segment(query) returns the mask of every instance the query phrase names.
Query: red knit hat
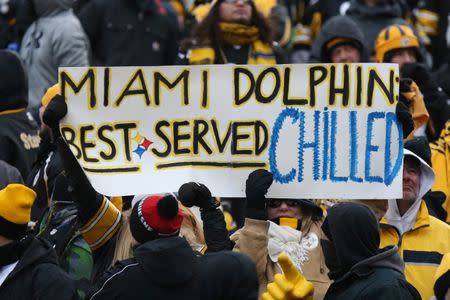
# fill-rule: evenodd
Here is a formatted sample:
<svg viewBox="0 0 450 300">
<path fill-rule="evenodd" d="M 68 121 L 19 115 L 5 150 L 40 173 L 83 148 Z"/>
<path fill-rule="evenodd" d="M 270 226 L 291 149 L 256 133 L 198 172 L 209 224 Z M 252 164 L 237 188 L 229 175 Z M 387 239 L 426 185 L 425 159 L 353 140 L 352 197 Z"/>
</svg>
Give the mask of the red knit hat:
<svg viewBox="0 0 450 300">
<path fill-rule="evenodd" d="M 178 235 L 183 219 L 183 215 L 174 196 L 170 195 L 162 196 L 149 196 L 134 205 L 130 218 L 130 229 L 135 240 L 142 244 L 146 242 L 157 238 L 174 236 Z"/>
</svg>

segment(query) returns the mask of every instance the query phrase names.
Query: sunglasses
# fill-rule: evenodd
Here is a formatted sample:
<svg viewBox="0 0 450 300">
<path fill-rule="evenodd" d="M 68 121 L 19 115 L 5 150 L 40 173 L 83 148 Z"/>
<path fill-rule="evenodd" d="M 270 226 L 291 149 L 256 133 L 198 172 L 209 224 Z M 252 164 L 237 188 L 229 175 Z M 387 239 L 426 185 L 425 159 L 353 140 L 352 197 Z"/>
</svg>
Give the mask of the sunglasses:
<svg viewBox="0 0 450 300">
<path fill-rule="evenodd" d="M 266 203 L 268 207 L 275 208 L 281 207 L 282 203 L 286 203 L 287 206 L 292 207 L 298 207 L 301 205 L 297 200 L 289 199 L 268 199 Z"/>
<path fill-rule="evenodd" d="M 244 4 L 247 4 L 251 2 L 252 1 L 254 0 L 225 0 L 223 2 L 230 4 L 235 4 L 239 2 L 240 1 Z"/>
</svg>

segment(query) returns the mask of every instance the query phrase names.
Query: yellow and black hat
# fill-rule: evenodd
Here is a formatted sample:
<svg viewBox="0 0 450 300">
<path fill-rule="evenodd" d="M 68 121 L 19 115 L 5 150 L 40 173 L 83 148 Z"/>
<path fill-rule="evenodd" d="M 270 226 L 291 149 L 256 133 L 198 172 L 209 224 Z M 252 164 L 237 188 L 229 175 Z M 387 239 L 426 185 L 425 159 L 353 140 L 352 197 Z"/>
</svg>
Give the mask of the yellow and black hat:
<svg viewBox="0 0 450 300">
<path fill-rule="evenodd" d="M 393 50 L 408 48 L 412 48 L 419 49 L 419 41 L 417 37 L 411 28 L 405 25 L 392 25 L 382 30 L 380 33 L 379 33 L 375 42 L 375 54 L 377 62 L 386 62 L 386 54 Z"/>
<path fill-rule="evenodd" d="M 13 240 L 17 240 L 23 237 L 27 231 L 27 227 L 31 217 L 31 208 L 37 194 L 31 189 L 22 184 L 10 184 L 0 191 L 0 235 Z"/>
</svg>

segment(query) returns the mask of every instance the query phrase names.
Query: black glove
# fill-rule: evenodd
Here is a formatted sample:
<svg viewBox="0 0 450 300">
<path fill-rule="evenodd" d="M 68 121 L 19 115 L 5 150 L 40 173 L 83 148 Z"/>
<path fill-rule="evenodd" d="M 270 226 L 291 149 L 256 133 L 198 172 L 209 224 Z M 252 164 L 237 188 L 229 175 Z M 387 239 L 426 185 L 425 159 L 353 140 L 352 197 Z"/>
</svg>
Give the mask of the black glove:
<svg viewBox="0 0 450 300">
<path fill-rule="evenodd" d="M 249 174 L 248 178 L 246 182 L 246 217 L 256 219 L 267 219 L 266 207 L 265 202 L 265 196 L 273 181 L 273 176 L 269 171 L 262 169 L 258 169 Z"/>
<path fill-rule="evenodd" d="M 411 86 L 412 82 L 413 82 L 411 78 L 406 78 L 406 77 L 400 79 L 399 90 L 401 96 L 403 92 L 404 93 L 412 91 L 411 90 Z M 409 107 L 409 105 L 408 101 L 404 98 L 400 98 L 400 100 L 404 100 L 405 104 Z"/>
<path fill-rule="evenodd" d="M 396 111 L 396 116 L 397 118 L 400 122 L 402 124 L 403 136 L 405 139 L 414 129 L 414 122 L 411 114 L 409 111 L 408 106 L 403 102 L 407 100 L 401 100 L 397 102 Z M 404 96 L 400 96 L 401 99 Z"/>
<path fill-rule="evenodd" d="M 409 64 L 404 64 L 401 69 L 401 77 L 404 78 L 410 78 L 416 82 L 416 84 L 420 87 L 421 85 L 428 84 L 431 80 L 432 82 L 432 77 L 430 72 L 426 65 L 419 63 L 407 63 Z"/>
<path fill-rule="evenodd" d="M 212 197 L 209 189 L 204 185 L 199 183 L 193 182 L 183 184 L 178 191 L 178 195 L 179 199 L 183 205 L 187 207 L 198 206 L 202 210 L 216 209 L 220 204 Z"/>
<path fill-rule="evenodd" d="M 60 95 L 55 95 L 51 100 L 44 112 L 43 117 L 43 122 L 47 125 L 52 129 L 53 133 L 59 135 L 59 123 L 62 118 L 67 114 L 67 106 L 64 98 Z"/>
</svg>

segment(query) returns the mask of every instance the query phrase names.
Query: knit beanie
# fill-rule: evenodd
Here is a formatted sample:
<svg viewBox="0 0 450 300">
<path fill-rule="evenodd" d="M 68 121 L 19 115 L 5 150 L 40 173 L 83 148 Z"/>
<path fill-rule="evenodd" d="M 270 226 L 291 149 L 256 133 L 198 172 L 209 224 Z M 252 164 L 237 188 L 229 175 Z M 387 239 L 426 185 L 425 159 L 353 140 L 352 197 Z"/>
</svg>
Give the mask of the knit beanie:
<svg viewBox="0 0 450 300">
<path fill-rule="evenodd" d="M 28 107 L 28 86 L 27 75 L 23 64 L 18 55 L 13 52 L 6 50 L 0 50 L 0 112 L 8 110 L 24 108 Z"/>
<path fill-rule="evenodd" d="M 26 234 L 28 223 L 31 217 L 31 208 L 37 194 L 31 189 L 22 184 L 15 184 L 13 183 L 6 186 L 4 189 L 0 190 L 0 235 L 12 240 L 19 240 Z"/>
<path fill-rule="evenodd" d="M 432 166 L 431 159 L 431 150 L 428 142 L 426 138 L 424 137 L 415 137 L 410 140 L 406 141 L 404 145 L 404 148 L 409 150 L 418 156 L 426 162 L 430 167 Z"/>
<path fill-rule="evenodd" d="M 134 206 L 130 218 L 130 229 L 132 235 L 136 241 L 142 244 L 148 241 L 164 237 L 178 236 L 183 219 L 183 215 L 178 206 L 178 202 L 173 195 L 167 195 L 165 196 L 149 196 L 138 202 Z"/>
<path fill-rule="evenodd" d="M 49 88 L 48 88 L 46 92 L 43 96 L 41 101 L 43 107 L 47 107 L 50 102 L 56 95 L 60 94 L 59 84 L 56 84 Z"/>
<path fill-rule="evenodd" d="M 362 58 L 363 52 L 363 46 L 360 42 L 355 39 L 343 37 L 335 37 L 326 42 L 322 49 L 322 55 L 324 62 L 331 62 L 331 54 L 334 49 L 340 46 L 348 45 L 358 50 Z"/>
</svg>

